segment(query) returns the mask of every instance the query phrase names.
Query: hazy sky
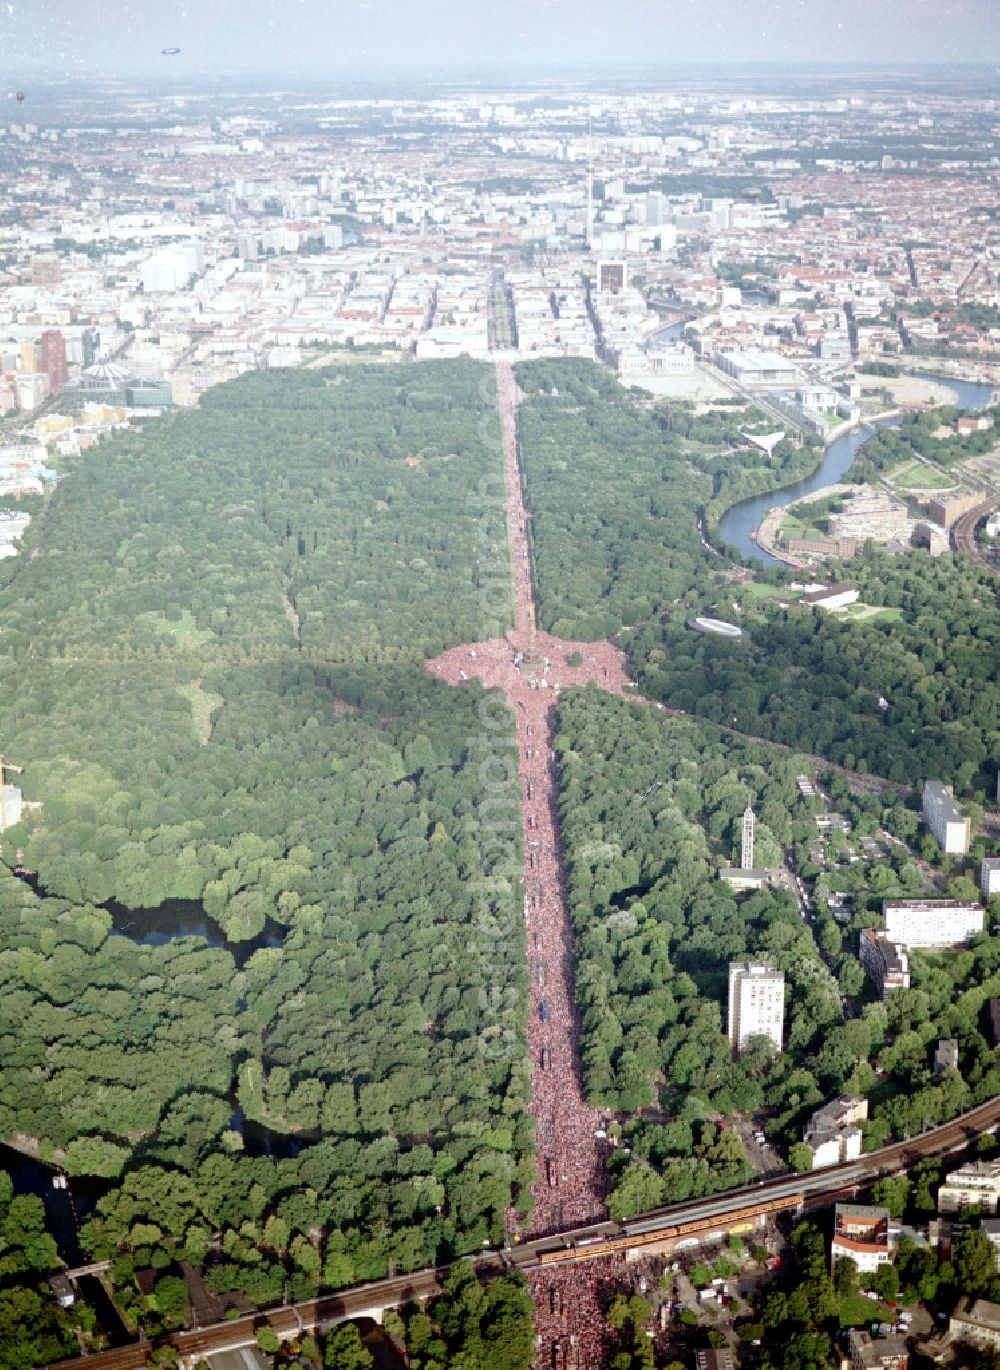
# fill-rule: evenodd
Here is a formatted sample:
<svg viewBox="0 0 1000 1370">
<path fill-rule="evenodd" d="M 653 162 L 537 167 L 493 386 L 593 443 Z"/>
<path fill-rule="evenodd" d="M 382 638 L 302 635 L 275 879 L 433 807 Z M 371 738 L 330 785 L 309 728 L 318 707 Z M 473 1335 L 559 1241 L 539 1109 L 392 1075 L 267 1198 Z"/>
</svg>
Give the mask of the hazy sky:
<svg viewBox="0 0 1000 1370">
<path fill-rule="evenodd" d="M 873 62 L 1000 62 L 1000 0 L 501 0 L 211 0 L 0 0 L 0 73 L 16 85 L 19 72 L 44 70 L 68 75 L 155 72 L 170 64 L 175 75 L 216 70 L 278 71 L 304 67 L 356 68 L 443 66 L 563 66 L 688 61 Z M 179 56 L 161 56 L 165 47 L 180 47 Z"/>
</svg>

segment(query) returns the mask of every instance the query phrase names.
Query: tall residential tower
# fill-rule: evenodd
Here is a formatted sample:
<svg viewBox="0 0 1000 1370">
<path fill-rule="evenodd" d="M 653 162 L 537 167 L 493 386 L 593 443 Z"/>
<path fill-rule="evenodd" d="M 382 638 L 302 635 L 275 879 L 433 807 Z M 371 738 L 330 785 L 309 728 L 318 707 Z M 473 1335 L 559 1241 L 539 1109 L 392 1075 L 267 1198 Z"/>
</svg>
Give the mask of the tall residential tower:
<svg viewBox="0 0 1000 1370">
<path fill-rule="evenodd" d="M 739 1055 L 752 1037 L 766 1036 L 779 1052 L 782 1048 L 784 1008 L 784 975 L 765 962 L 730 962 L 728 1001 L 728 1038 L 735 1054 Z"/>
</svg>

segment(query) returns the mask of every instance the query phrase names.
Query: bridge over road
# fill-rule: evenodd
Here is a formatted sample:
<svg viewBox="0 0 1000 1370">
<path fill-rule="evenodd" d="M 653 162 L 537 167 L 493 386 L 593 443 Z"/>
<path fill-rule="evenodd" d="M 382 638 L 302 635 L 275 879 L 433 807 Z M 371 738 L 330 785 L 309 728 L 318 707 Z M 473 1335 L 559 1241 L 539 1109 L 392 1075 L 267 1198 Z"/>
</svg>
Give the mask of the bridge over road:
<svg viewBox="0 0 1000 1370">
<path fill-rule="evenodd" d="M 371 1318 L 381 1323 L 385 1308 L 401 1306 L 413 1299 L 423 1300 L 441 1293 L 444 1270 L 426 1270 L 343 1293 L 329 1295 L 233 1320 L 195 1331 L 175 1333 L 161 1338 L 55 1363 L 51 1370 L 136 1370 L 142 1370 L 157 1349 L 168 1346 L 178 1353 L 182 1367 L 189 1368 L 210 1354 L 256 1347 L 258 1329 L 269 1328 L 283 1339 L 326 1330 L 347 1319 Z"/>
</svg>

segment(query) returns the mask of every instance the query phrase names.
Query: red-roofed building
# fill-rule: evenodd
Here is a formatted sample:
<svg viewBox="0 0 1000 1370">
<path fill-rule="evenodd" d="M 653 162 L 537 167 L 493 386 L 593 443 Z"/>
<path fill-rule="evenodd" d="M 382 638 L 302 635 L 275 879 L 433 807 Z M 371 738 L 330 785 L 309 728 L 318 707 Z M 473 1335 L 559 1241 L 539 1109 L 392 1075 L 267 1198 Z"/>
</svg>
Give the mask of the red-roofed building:
<svg viewBox="0 0 1000 1370">
<path fill-rule="evenodd" d="M 887 1208 L 860 1205 L 836 1204 L 835 1209 L 835 1224 L 831 1250 L 831 1271 L 835 1266 L 837 1260 L 844 1257 L 854 1260 L 860 1273 L 874 1273 L 881 1265 L 891 1262 L 892 1241 L 889 1224 L 890 1216 Z"/>
</svg>

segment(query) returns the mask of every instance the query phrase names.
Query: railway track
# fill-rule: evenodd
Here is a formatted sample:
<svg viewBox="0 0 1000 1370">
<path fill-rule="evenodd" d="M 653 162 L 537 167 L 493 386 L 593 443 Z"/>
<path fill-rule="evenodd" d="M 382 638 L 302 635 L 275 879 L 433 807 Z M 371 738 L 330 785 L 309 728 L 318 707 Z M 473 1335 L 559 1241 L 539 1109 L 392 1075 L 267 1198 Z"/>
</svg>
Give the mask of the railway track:
<svg viewBox="0 0 1000 1370">
<path fill-rule="evenodd" d="M 951 530 L 952 544 L 956 552 L 963 552 L 976 564 L 988 570 L 995 575 L 1000 574 L 1000 569 L 980 552 L 975 539 L 975 527 L 991 513 L 1000 507 L 1000 496 L 994 496 L 981 503 L 957 519 Z"/>
<path fill-rule="evenodd" d="M 628 1220 L 600 1222 L 559 1232 L 480 1257 L 468 1258 L 483 1281 L 513 1268 L 528 1272 L 604 1258 L 666 1240 L 702 1240 L 715 1234 L 722 1235 L 745 1222 L 827 1202 L 906 1169 L 925 1157 L 941 1156 L 968 1146 L 982 1133 L 1000 1128 L 999 1096 L 919 1136 L 887 1146 L 851 1162 L 800 1175 L 780 1177 L 695 1201 L 663 1207 Z M 56 1363 L 63 1370 L 141 1370 L 157 1348 L 168 1346 L 191 1360 L 207 1352 L 254 1346 L 257 1328 L 270 1327 L 282 1336 L 328 1327 L 340 1320 L 438 1293 L 446 1271 L 432 1268 L 358 1287 L 196 1331 L 176 1333 L 162 1339 Z"/>
</svg>

